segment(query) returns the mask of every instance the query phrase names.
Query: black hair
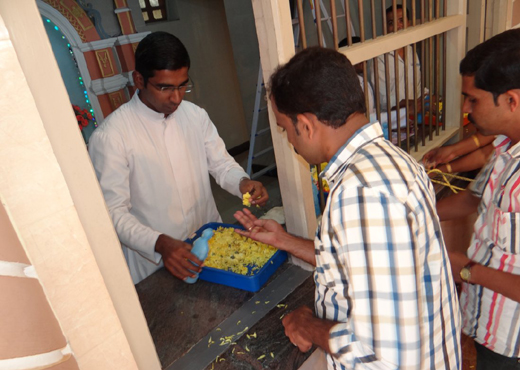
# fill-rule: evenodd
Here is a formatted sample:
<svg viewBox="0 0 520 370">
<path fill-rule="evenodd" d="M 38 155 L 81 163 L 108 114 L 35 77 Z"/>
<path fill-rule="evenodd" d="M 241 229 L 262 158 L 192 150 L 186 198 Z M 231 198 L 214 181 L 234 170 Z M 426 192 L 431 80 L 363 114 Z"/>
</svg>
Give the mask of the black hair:
<svg viewBox="0 0 520 370">
<path fill-rule="evenodd" d="M 348 46 L 348 40 L 349 39 L 345 38 L 338 43 L 338 47 L 341 47 Z M 360 43 L 361 42 L 361 38 L 357 36 L 353 36 L 351 37 L 352 41 L 352 44 Z"/>
<path fill-rule="evenodd" d="M 393 6 L 391 6 L 386 9 L 386 15 L 388 16 L 389 13 L 393 13 Z M 406 9 L 406 17 L 408 21 L 411 19 L 408 7 Z M 401 4 L 397 4 L 396 7 L 396 12 L 399 9 L 403 9 L 403 6 Z"/>
<path fill-rule="evenodd" d="M 310 47 L 298 53 L 285 65 L 278 67 L 270 79 L 269 85 L 270 97 L 273 98 L 279 112 L 288 116 L 296 123 L 298 114 L 313 113 L 323 124 L 336 128 L 342 126 L 353 113 L 365 113 L 365 98 L 360 86 L 359 80 L 353 66 L 346 56 L 334 50 L 318 47 Z"/>
<path fill-rule="evenodd" d="M 148 78 L 153 77 L 154 71 L 161 70 L 177 70 L 186 67 L 190 68 L 190 59 L 187 51 L 185 47 L 179 39 L 170 33 L 158 31 L 160 32 L 154 32 L 148 35 L 139 43 L 135 53 L 135 69 L 143 76 L 145 85 L 146 85 Z"/>
<path fill-rule="evenodd" d="M 466 54 L 465 58 L 461 61 L 459 71 L 464 76 L 475 76 L 475 87 L 489 92 L 493 94 L 495 104 L 498 105 L 498 96 L 512 89 L 520 89 L 520 29 L 513 29 L 501 33 L 476 46 Z"/>
</svg>

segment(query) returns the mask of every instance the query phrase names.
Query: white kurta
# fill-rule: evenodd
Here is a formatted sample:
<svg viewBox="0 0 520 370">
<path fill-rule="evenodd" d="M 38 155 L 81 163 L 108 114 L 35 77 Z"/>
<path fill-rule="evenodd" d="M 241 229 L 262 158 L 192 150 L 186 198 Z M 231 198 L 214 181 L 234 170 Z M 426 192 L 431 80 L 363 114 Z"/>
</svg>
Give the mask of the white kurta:
<svg viewBox="0 0 520 370">
<path fill-rule="evenodd" d="M 398 55 L 398 66 L 399 100 L 396 102 L 396 82 L 394 58 L 394 51 L 388 53 L 388 60 L 390 96 L 390 107 L 395 107 L 398 102 L 406 98 L 405 87 L 405 64 L 403 59 Z M 406 47 L 407 56 L 408 86 L 408 99 L 414 99 L 413 71 L 415 65 L 416 75 L 416 84 L 418 97 L 422 96 L 421 81 L 420 63 L 416 54 L 414 55 L 413 50 L 410 46 Z M 379 93 L 381 108 L 382 111 L 387 111 L 386 79 L 385 66 L 385 60 L 384 55 L 377 56 L 378 64 Z M 371 75 L 371 81 L 374 87 L 375 85 L 374 72 Z"/>
<path fill-rule="evenodd" d="M 206 223 L 221 221 L 211 190 L 209 174 L 213 176 L 218 184 L 230 193 L 240 197 L 239 180 L 247 175 L 228 153 L 206 111 L 187 101 L 183 101 L 176 111 L 166 118 L 143 104 L 136 93 L 130 101 L 111 114 L 95 131 L 89 140 L 89 151 L 102 191 L 125 255 L 134 284 L 147 277 L 162 266 L 161 255 L 155 252 L 155 243 L 160 234 L 166 234 L 176 239 L 183 240 Z"/>
</svg>

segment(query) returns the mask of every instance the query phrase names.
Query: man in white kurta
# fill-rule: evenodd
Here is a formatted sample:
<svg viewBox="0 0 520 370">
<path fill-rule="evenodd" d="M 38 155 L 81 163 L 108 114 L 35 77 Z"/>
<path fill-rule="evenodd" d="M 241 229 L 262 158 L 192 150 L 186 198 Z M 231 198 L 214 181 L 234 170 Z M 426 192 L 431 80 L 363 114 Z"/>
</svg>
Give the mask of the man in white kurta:
<svg viewBox="0 0 520 370">
<path fill-rule="evenodd" d="M 405 46 L 405 50 L 407 54 L 407 65 L 402 56 L 398 54 L 398 76 L 395 75 L 395 63 L 394 50 L 388 53 L 389 86 L 390 98 L 390 109 L 396 107 L 402 100 L 414 100 L 414 87 L 413 72 L 415 67 L 417 97 L 420 98 L 422 95 L 421 80 L 421 66 L 417 54 L 413 53 L 413 49 L 409 46 Z M 377 62 L 379 85 L 379 92 L 381 111 L 388 111 L 386 84 L 385 59 L 383 54 L 377 57 L 378 63 Z M 408 74 L 408 95 L 406 94 L 405 85 L 405 67 Z M 397 101 L 396 84 L 399 88 L 399 98 Z M 372 84 L 375 84 L 374 74 L 372 74 L 371 79 Z"/>
<path fill-rule="evenodd" d="M 396 109 L 398 105 L 403 108 L 408 100 L 414 100 L 414 71 L 415 71 L 417 98 L 422 96 L 420 63 L 416 53 L 414 53 L 411 46 L 407 46 L 400 49 L 388 53 L 388 69 L 389 75 L 388 84 L 390 96 L 387 96 L 386 83 L 387 84 L 385 56 L 381 55 L 377 57 L 377 66 L 379 89 L 380 106 L 382 111 L 388 111 L 388 100 L 390 103 L 390 109 Z M 402 5 L 397 5 L 395 16 L 393 6 L 386 8 L 386 21 L 388 33 L 404 29 L 405 23 L 408 27 L 410 18 L 409 8 L 404 15 Z M 398 70 L 396 76 L 395 67 L 395 51 L 398 55 Z M 408 94 L 406 94 L 405 72 L 408 76 Z M 376 75 L 373 72 L 371 75 L 371 81 L 374 87 Z M 397 86 L 399 93 L 397 97 Z"/>
<path fill-rule="evenodd" d="M 206 111 L 185 100 L 174 113 L 165 118 L 164 114 L 153 111 L 143 104 L 136 93 L 130 101 L 108 117 L 92 135 L 89 145 L 89 151 L 109 209 L 135 284 L 161 267 L 161 255 L 155 251 L 155 242 L 160 234 L 167 234 L 176 239 L 183 240 L 205 223 L 221 221 L 211 192 L 209 174 L 213 175 L 219 185 L 232 194 L 240 197 L 239 180 L 247 175 L 228 153 Z"/>
<path fill-rule="evenodd" d="M 247 192 L 254 193 L 254 203 L 264 205 L 268 198 L 265 188 L 258 181 L 252 181 L 228 153 L 223 142 L 205 110 L 183 99 L 185 93 L 191 90 L 191 82 L 188 74 L 189 57 L 185 48 L 175 36 L 162 32 L 156 32 L 147 36 L 139 45 L 136 52 L 136 69 L 133 76 L 138 90 L 130 101 L 113 112 L 96 130 L 90 138 L 89 151 L 107 205 L 129 267 L 133 282 L 137 283 L 164 265 L 176 277 L 183 279 L 200 271 L 200 261 L 190 252 L 191 248 L 184 240 L 206 223 L 221 221 L 211 190 L 209 175 L 213 176 L 218 184 L 232 194 L 238 197 Z M 180 61 L 180 65 L 171 63 L 171 59 Z"/>
</svg>

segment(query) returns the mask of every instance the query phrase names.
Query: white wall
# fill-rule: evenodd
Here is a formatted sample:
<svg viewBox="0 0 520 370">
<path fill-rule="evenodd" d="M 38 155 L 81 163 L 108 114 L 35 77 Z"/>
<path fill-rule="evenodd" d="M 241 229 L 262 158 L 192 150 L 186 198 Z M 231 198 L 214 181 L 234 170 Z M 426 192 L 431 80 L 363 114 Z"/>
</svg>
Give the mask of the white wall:
<svg viewBox="0 0 520 370">
<path fill-rule="evenodd" d="M 228 149 L 241 144 L 250 139 L 242 103 L 242 97 L 234 60 L 232 46 L 228 28 L 223 0 L 178 0 L 176 4 L 180 20 L 153 23 L 146 25 L 146 31 L 165 31 L 174 34 L 185 44 L 191 59 L 190 75 L 194 81 L 195 87 L 192 93 L 186 95 L 186 99 L 192 101 L 208 111 L 210 117 L 216 126 Z"/>
</svg>

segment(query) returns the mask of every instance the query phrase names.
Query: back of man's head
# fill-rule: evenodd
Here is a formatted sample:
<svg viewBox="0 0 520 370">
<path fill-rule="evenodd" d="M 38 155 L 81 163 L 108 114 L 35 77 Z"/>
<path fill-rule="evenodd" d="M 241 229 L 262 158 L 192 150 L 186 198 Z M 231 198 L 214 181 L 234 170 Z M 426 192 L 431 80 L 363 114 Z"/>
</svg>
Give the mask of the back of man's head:
<svg viewBox="0 0 520 370">
<path fill-rule="evenodd" d="M 286 64 L 279 67 L 271 77 L 269 85 L 271 98 L 273 98 L 278 111 L 288 116 L 295 122 L 297 114 L 312 113 L 323 123 L 334 128 L 342 126 L 350 115 L 357 112 L 366 113 L 365 101 L 356 72 L 347 57 L 335 50 L 318 47 L 310 47 L 298 53 Z"/>
<path fill-rule="evenodd" d="M 503 32 L 480 44 L 468 52 L 464 59 L 460 62 L 460 73 L 464 76 L 474 76 L 475 80 L 475 87 L 492 93 L 496 101 L 497 97 L 507 91 L 520 88 L 520 29 L 514 29 Z"/>
<path fill-rule="evenodd" d="M 139 44 L 135 53 L 135 68 L 144 78 L 145 84 L 148 79 L 154 75 L 154 71 L 159 70 L 177 70 L 184 67 L 190 67 L 190 59 L 187 51 L 185 47 L 179 39 L 173 35 L 166 32 L 155 32 L 146 36 Z"/>
</svg>

